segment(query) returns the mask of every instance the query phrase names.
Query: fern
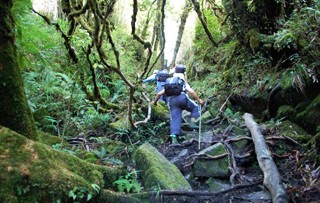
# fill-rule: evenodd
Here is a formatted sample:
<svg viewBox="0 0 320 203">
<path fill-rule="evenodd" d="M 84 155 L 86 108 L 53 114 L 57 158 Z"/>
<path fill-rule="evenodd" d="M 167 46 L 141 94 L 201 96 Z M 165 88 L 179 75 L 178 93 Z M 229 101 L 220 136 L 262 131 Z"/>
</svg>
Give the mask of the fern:
<svg viewBox="0 0 320 203">
<path fill-rule="evenodd" d="M 134 171 L 135 172 L 128 173 L 124 176 L 120 176 L 120 178 L 113 183 L 117 188 L 119 192 L 124 192 L 128 193 L 133 192 L 141 192 L 141 184 L 137 181 L 136 176 L 136 172 Z"/>
</svg>

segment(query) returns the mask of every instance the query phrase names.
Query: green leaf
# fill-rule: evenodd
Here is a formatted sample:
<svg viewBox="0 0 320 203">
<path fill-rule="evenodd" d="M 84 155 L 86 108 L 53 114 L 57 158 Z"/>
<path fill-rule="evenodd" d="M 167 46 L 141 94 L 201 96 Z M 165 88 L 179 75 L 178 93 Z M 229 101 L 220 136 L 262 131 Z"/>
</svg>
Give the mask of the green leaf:
<svg viewBox="0 0 320 203">
<path fill-rule="evenodd" d="M 92 199 L 92 195 L 89 193 L 87 196 L 87 201 L 91 200 Z"/>
<path fill-rule="evenodd" d="M 71 196 L 73 200 L 75 200 L 77 196 L 76 195 L 73 190 L 70 190 L 68 195 L 70 198 Z"/>
<path fill-rule="evenodd" d="M 91 187 L 98 193 L 99 193 L 101 188 L 100 187 L 99 185 L 95 184 L 91 184 Z"/>
</svg>

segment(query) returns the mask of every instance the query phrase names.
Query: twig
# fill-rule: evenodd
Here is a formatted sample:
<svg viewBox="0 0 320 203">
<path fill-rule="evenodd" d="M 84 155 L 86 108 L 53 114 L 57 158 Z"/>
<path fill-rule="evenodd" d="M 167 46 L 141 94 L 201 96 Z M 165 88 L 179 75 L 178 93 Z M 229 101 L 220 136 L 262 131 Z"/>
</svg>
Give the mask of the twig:
<svg viewBox="0 0 320 203">
<path fill-rule="evenodd" d="M 252 138 L 245 136 L 241 136 L 243 137 L 229 139 L 224 141 L 229 143 L 233 142 L 237 142 L 243 140 L 248 140 L 252 141 Z"/>
<path fill-rule="evenodd" d="M 219 112 L 222 113 L 224 108 L 229 100 L 229 98 L 230 98 L 232 94 L 230 94 L 227 98 L 226 100 L 221 107 L 220 106 Z"/>
</svg>

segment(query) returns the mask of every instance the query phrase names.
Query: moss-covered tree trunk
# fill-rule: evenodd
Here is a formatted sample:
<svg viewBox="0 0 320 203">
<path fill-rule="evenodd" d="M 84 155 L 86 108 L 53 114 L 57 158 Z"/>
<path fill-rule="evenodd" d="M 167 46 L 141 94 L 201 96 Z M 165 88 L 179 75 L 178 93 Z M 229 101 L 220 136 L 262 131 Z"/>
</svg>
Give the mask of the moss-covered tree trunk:
<svg viewBox="0 0 320 203">
<path fill-rule="evenodd" d="M 13 4 L 13 0 L 2 0 L 0 3 L 0 125 L 2 125 L 20 133 L 31 139 L 36 139 L 36 132 L 34 120 L 32 116 L 30 108 L 29 108 L 25 94 L 22 77 L 17 59 L 17 55 L 15 43 L 15 26 L 11 10 Z"/>
</svg>

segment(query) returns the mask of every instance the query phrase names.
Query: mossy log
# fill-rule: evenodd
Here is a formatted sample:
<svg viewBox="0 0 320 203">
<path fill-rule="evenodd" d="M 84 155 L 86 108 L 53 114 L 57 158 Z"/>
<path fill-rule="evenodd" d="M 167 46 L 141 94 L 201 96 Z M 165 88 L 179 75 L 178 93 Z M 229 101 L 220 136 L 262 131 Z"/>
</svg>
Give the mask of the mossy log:
<svg viewBox="0 0 320 203">
<path fill-rule="evenodd" d="M 102 188 L 112 188 L 112 184 L 124 171 L 120 168 L 113 168 L 89 163 L 67 153 L 61 151 L 55 150 L 47 145 L 42 143 L 33 141 L 7 128 L 0 126 L 0 187 L 0 202 L 66 202 L 70 201 L 69 192 L 76 189 L 80 191 L 85 195 L 91 194 L 95 199 L 97 195 L 91 184 L 95 184 Z M 77 201 L 83 201 L 78 198 Z"/>
<path fill-rule="evenodd" d="M 281 178 L 278 170 L 272 158 L 262 134 L 257 123 L 253 119 L 253 115 L 246 112 L 243 116 L 246 126 L 250 130 L 255 147 L 256 156 L 260 167 L 263 172 L 264 176 L 264 184 L 268 189 L 271 193 L 273 203 L 284 203 L 288 202 L 288 196 L 282 184 Z"/>
</svg>

